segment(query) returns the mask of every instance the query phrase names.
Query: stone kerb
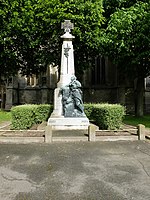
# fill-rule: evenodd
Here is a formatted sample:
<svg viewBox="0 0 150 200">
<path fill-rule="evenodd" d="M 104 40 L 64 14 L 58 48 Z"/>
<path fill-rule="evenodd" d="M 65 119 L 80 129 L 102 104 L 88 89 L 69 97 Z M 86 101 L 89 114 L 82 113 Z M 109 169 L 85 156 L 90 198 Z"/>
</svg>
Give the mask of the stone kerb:
<svg viewBox="0 0 150 200">
<path fill-rule="evenodd" d="M 63 136 L 59 137 L 54 137 L 56 136 L 52 134 L 54 129 L 52 126 L 47 126 L 41 130 L 8 130 L 0 129 L 0 143 L 39 143 L 44 142 L 48 143 L 55 142 L 67 142 L 86 141 L 109 141 L 128 140 L 132 140 L 130 141 L 139 140 L 145 140 L 145 132 L 146 130 L 144 125 L 140 124 L 136 128 L 132 129 L 131 128 L 119 130 L 113 130 L 115 131 L 109 130 L 99 130 L 99 129 L 96 125 L 92 124 L 90 124 L 88 128 L 88 137 L 82 136 L 83 137 L 78 136 L 68 137 Z"/>
<path fill-rule="evenodd" d="M 52 133 L 53 127 L 49 125 L 47 127 L 46 125 L 45 134 L 45 142 L 47 143 L 51 143 L 52 141 Z"/>
<path fill-rule="evenodd" d="M 90 124 L 88 128 L 89 140 L 90 141 L 96 141 L 96 132 L 99 128 L 99 127 L 93 124 Z"/>
<path fill-rule="evenodd" d="M 89 141 L 110 141 L 127 140 L 132 140 L 130 141 L 139 140 L 145 140 L 145 126 L 141 124 L 140 124 L 135 128 L 130 128 L 118 130 L 99 130 L 98 127 L 92 124 L 91 124 L 88 129 L 89 139 Z"/>
<path fill-rule="evenodd" d="M 26 143 L 42 143 L 44 142 L 45 130 L 0 130 L 0 143 L 23 143 L 21 144 Z"/>
<path fill-rule="evenodd" d="M 145 140 L 145 126 L 141 124 L 139 124 L 138 127 L 138 139 L 141 140 Z"/>
</svg>

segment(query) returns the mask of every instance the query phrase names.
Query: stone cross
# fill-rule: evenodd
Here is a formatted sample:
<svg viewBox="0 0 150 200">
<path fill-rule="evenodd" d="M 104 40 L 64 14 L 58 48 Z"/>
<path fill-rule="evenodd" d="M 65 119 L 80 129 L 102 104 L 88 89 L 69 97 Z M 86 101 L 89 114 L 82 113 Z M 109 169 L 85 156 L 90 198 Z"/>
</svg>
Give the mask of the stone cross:
<svg viewBox="0 0 150 200">
<path fill-rule="evenodd" d="M 72 24 L 70 20 L 66 20 L 62 23 L 61 24 L 61 29 L 64 29 L 65 32 L 70 32 L 72 28 L 73 29 L 74 29 L 74 25 L 73 22 Z"/>
</svg>

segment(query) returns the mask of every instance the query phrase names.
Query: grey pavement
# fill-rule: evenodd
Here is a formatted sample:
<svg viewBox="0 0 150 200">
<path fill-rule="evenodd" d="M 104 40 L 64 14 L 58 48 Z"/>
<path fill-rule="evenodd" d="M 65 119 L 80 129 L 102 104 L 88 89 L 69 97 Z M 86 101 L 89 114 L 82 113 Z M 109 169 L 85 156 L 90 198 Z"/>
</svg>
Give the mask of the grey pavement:
<svg viewBox="0 0 150 200">
<path fill-rule="evenodd" d="M 0 200 L 150 200 L 150 143 L 138 141 L 132 142 L 123 141 L 117 142 L 85 142 L 63 143 L 41 144 L 0 144 Z"/>
</svg>

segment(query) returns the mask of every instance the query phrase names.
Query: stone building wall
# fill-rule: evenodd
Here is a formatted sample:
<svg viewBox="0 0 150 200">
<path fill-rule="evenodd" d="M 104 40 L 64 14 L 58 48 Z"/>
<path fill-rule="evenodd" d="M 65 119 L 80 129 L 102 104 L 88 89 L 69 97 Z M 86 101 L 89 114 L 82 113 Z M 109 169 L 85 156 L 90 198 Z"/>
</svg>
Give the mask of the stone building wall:
<svg viewBox="0 0 150 200">
<path fill-rule="evenodd" d="M 20 72 L 16 77 L 12 77 L 7 80 L 6 92 L 6 96 L 5 109 L 8 110 L 13 106 L 15 105 L 26 104 L 42 104 L 53 103 L 53 94 L 58 78 L 58 68 L 56 67 L 49 66 L 46 72 L 42 73 L 38 76 L 34 75 L 30 76 L 21 76 Z"/>
<path fill-rule="evenodd" d="M 83 85 L 83 96 L 84 102 L 107 103 L 121 103 L 122 105 L 126 105 L 127 112 L 133 113 L 134 111 L 134 91 L 133 89 L 134 85 L 133 81 L 129 81 L 124 75 L 124 77 L 120 76 L 116 66 L 112 64 L 108 58 L 104 58 L 100 56 L 98 61 L 95 66 L 94 72 L 93 74 L 93 69 L 89 69 L 85 72 L 84 76 Z M 99 77 L 99 73 L 103 74 Z"/>
<path fill-rule="evenodd" d="M 120 76 L 117 70 L 117 67 L 112 64 L 107 58 L 104 59 L 100 56 L 96 60 L 94 69 L 88 69 L 84 72 L 83 77 L 81 81 L 83 88 L 83 99 L 85 103 L 91 102 L 98 103 L 106 103 L 104 102 L 113 103 L 120 103 L 123 105 L 125 105 L 128 113 L 134 113 L 134 85 L 133 81 L 129 81 L 126 77 L 122 78 L 122 75 Z M 49 66 L 45 73 L 41 73 L 38 77 L 34 75 L 27 77 L 26 76 L 22 77 L 19 73 L 17 77 L 13 77 L 7 80 L 6 95 L 5 109 L 8 110 L 14 105 L 25 104 L 38 104 L 53 103 L 54 90 L 56 87 L 58 80 L 58 68 Z M 147 78 L 146 82 L 145 99 L 145 112 L 150 113 L 150 78 Z"/>
<path fill-rule="evenodd" d="M 144 107 L 145 113 L 150 113 L 150 76 L 146 78 L 145 81 L 145 106 Z"/>
</svg>

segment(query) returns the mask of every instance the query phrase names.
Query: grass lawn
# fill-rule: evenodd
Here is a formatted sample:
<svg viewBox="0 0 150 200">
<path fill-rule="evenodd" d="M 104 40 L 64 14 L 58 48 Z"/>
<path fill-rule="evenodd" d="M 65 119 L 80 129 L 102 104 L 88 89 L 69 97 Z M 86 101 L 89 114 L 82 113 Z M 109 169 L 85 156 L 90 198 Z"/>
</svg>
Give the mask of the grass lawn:
<svg viewBox="0 0 150 200">
<path fill-rule="evenodd" d="M 11 113 L 9 112 L 4 111 L 0 110 L 0 122 L 9 121 L 11 120 Z"/>
<path fill-rule="evenodd" d="M 145 115 L 142 117 L 129 116 L 125 116 L 125 120 L 124 118 L 123 123 L 135 126 L 139 124 L 142 124 L 146 126 L 144 127 L 150 128 L 150 115 Z"/>
</svg>

